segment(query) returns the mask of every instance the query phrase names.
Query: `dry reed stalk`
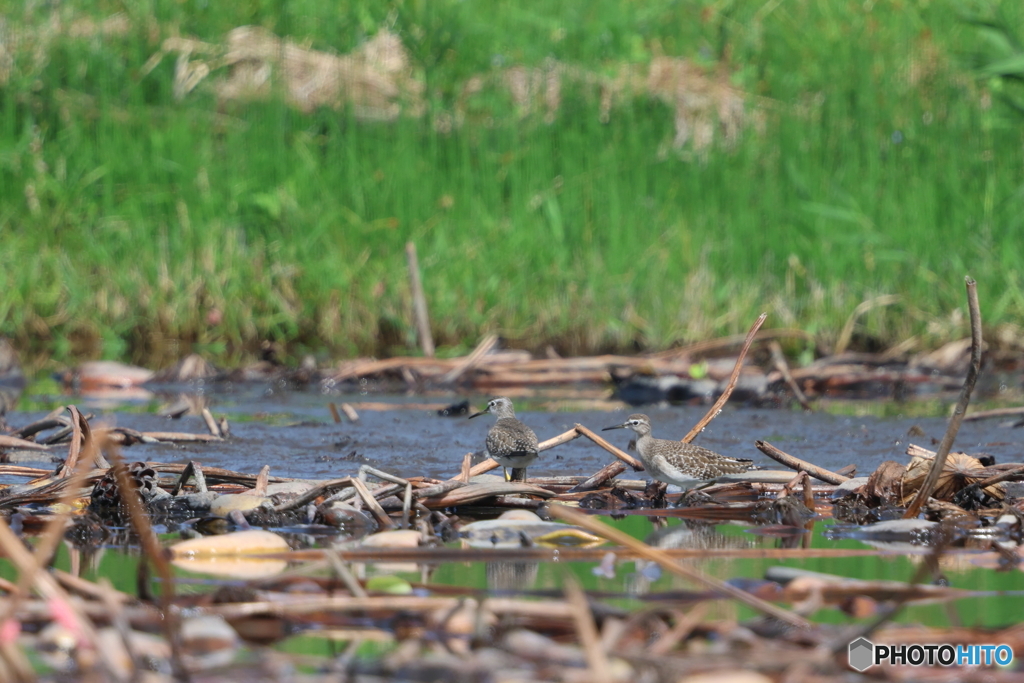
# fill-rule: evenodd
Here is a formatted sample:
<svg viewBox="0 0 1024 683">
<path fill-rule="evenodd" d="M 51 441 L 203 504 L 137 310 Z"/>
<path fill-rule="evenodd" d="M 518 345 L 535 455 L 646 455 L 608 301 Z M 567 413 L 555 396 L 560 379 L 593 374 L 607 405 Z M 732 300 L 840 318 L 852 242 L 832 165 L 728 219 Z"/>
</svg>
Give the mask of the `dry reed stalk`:
<svg viewBox="0 0 1024 683">
<path fill-rule="evenodd" d="M 633 550 L 646 559 L 657 562 L 662 568 L 709 588 L 723 595 L 736 600 L 760 612 L 800 628 L 811 628 L 812 623 L 797 614 L 774 605 L 730 584 L 686 566 L 680 564 L 663 550 L 652 547 L 577 510 L 561 505 L 551 505 L 548 509 L 551 516 L 581 527 L 613 542 Z"/>
<path fill-rule="evenodd" d="M 415 322 L 419 339 L 424 356 L 432 358 L 435 352 L 434 344 L 431 331 L 426 299 L 422 284 L 415 243 L 409 241 L 405 246 Z"/>
<path fill-rule="evenodd" d="M 359 422 L 359 416 L 355 408 L 351 404 L 344 402 L 341 405 L 341 409 L 350 422 L 354 424 Z"/>
<path fill-rule="evenodd" d="M 334 402 L 329 402 L 328 405 L 332 418 L 334 423 L 337 424 L 341 423 L 341 418 L 336 405 Z"/>
<path fill-rule="evenodd" d="M 135 602 L 135 598 L 112 587 L 108 589 L 103 589 L 96 583 L 84 579 L 74 574 L 57 569 L 50 569 L 53 576 L 66 590 L 74 592 L 95 600 L 103 600 L 104 594 L 115 595 L 114 599 L 121 603 Z"/>
<path fill-rule="evenodd" d="M 413 492 L 413 497 L 416 499 L 428 498 L 443 495 L 455 489 L 466 485 L 469 482 L 463 482 L 458 479 L 451 479 L 435 485 L 422 488 Z"/>
<path fill-rule="evenodd" d="M 1018 467 L 1001 473 L 980 481 L 972 485 L 980 489 L 985 489 L 985 488 L 1005 481 L 1018 480 L 1024 476 L 1024 467 Z"/>
<path fill-rule="evenodd" d="M 445 409 L 450 404 L 442 403 L 396 403 L 374 402 L 358 402 L 350 404 L 353 409 L 373 411 L 416 410 L 433 411 Z"/>
<path fill-rule="evenodd" d="M 145 662 L 139 655 L 134 647 L 131 635 L 131 627 L 126 616 L 121 593 L 114 588 L 108 578 L 100 577 L 97 583 L 101 601 L 110 616 L 110 622 L 119 636 L 131 663 L 131 669 L 136 674 L 132 675 L 133 680 L 138 678 L 137 673 L 146 669 Z"/>
<path fill-rule="evenodd" d="M 678 359 L 700 353 L 705 353 L 735 346 L 745 342 L 746 336 L 737 334 L 695 343 L 652 354 L 648 357 L 664 360 Z M 804 330 L 783 328 L 760 331 L 756 336 L 756 340 L 762 340 L 792 338 L 814 341 L 814 336 Z"/>
<path fill-rule="evenodd" d="M 472 483 L 460 486 L 439 497 L 427 498 L 419 498 L 421 502 L 429 508 L 441 508 L 465 505 L 496 496 L 519 494 L 526 494 L 543 498 L 550 498 L 556 495 L 552 492 L 543 488 L 520 482 L 513 482 L 502 481 L 489 483 Z"/>
<path fill-rule="evenodd" d="M 518 369 L 503 371 L 488 366 L 486 373 L 482 373 L 475 376 L 471 383 L 474 388 L 481 389 L 496 387 L 534 386 L 568 384 L 595 383 L 606 383 L 612 380 L 608 370 L 582 371 L 569 370 L 563 371 L 551 371 L 529 372 Z"/>
<path fill-rule="evenodd" d="M 67 407 L 71 415 L 72 425 L 72 439 L 69 448 L 68 456 L 58 472 L 57 478 L 66 478 L 76 469 L 80 454 L 86 441 L 91 438 L 91 433 L 90 428 L 87 422 L 83 420 L 78 408 L 72 405 Z"/>
<path fill-rule="evenodd" d="M 356 548 L 339 551 L 344 561 L 355 562 L 375 561 L 386 562 L 476 562 L 551 561 L 556 558 L 566 562 L 599 562 L 610 549 L 606 547 L 594 548 L 506 548 L 481 549 L 469 548 L 421 547 L 417 548 Z M 809 558 L 840 558 L 877 556 L 892 552 L 887 549 L 865 548 L 854 549 L 812 548 L 806 550 L 787 548 L 683 548 L 663 550 L 666 556 L 675 559 L 701 558 L 705 557 L 774 560 Z M 320 549 L 312 549 L 265 554 L 260 557 L 300 562 L 321 560 L 325 557 Z M 631 559 L 643 556 L 632 548 L 615 549 L 616 556 L 622 559 Z M 964 550 L 965 554 L 975 552 Z"/>
<path fill-rule="evenodd" d="M 982 349 L 982 335 L 980 311 L 975 281 L 969 277 L 965 279 L 971 327 L 971 361 L 961 392 L 945 433 L 939 445 L 931 468 L 917 495 L 903 515 L 904 519 L 916 518 L 922 507 L 934 490 L 945 465 L 948 454 L 970 403 L 970 398 L 980 370 Z"/>
<path fill-rule="evenodd" d="M 690 367 L 690 362 L 669 361 L 649 356 L 628 356 L 612 354 L 594 356 L 542 358 L 504 362 L 498 359 L 487 364 L 487 369 L 497 371 L 520 371 L 532 373 L 553 372 L 582 372 L 606 370 L 611 367 L 623 367 L 647 373 L 684 372 Z"/>
<path fill-rule="evenodd" d="M 611 682 L 609 662 L 606 654 L 601 644 L 600 639 L 588 601 L 575 576 L 566 570 L 563 574 L 564 590 L 567 602 L 571 610 L 578 640 L 585 654 L 589 673 L 589 680 L 599 683 L 607 683 Z"/>
<path fill-rule="evenodd" d="M 48 565 L 63 536 L 74 500 L 86 477 L 86 473 L 93 463 L 98 449 L 88 424 L 74 405 L 67 408 L 71 415 L 74 434 L 69 450 L 69 454 L 58 475 L 65 478 L 67 482 L 63 488 L 57 503 L 58 512 L 47 522 L 40 536 L 40 540 L 30 557 L 35 567 L 25 573 L 19 564 L 19 575 L 16 592 L 12 597 L 7 610 L 0 613 L 1 624 L 16 611 L 21 600 L 35 580 L 35 574 Z M 67 466 L 69 462 L 73 463 L 71 469 Z M 78 455 L 84 451 L 84 458 Z"/>
<path fill-rule="evenodd" d="M 109 453 L 115 480 L 121 502 L 127 507 L 130 522 L 138 538 L 142 554 L 141 561 L 152 563 L 156 568 L 161 580 L 160 607 L 163 631 L 171 652 L 171 666 L 178 677 L 188 675 L 182 662 L 180 643 L 178 636 L 179 615 L 173 604 L 176 590 L 175 577 L 169 561 L 150 522 L 148 512 L 145 508 L 141 498 L 135 489 L 127 467 L 117 447 L 109 442 L 106 446 Z"/>
<path fill-rule="evenodd" d="M 769 346 L 776 369 L 782 374 L 784 380 L 790 388 L 798 402 L 805 411 L 813 410 L 808 402 L 806 397 L 793 378 L 780 344 L 775 340 L 770 340 Z"/>
<path fill-rule="evenodd" d="M 1008 408 L 1004 408 L 980 411 L 974 412 L 965 416 L 962 420 L 966 421 L 973 421 L 1001 417 L 1018 416 L 1024 414 L 1024 407 L 1012 407 Z"/>
<path fill-rule="evenodd" d="M 273 508 L 274 513 L 281 513 L 304 506 L 322 496 L 327 495 L 341 489 L 351 487 L 356 479 L 352 477 L 343 477 L 343 478 L 321 482 L 312 488 L 296 498 L 290 501 L 285 501 Z"/>
<path fill-rule="evenodd" d="M 352 479 L 351 484 L 356 490 L 361 499 L 368 508 L 382 529 L 389 529 L 393 528 L 394 524 L 390 517 L 371 493 L 364 482 L 358 479 Z"/>
<path fill-rule="evenodd" d="M 628 454 L 613 445 L 598 435 L 588 428 L 580 424 L 575 424 L 575 430 L 592 441 L 599 446 L 612 454 L 635 471 L 640 471 L 644 469 L 643 464 Z"/>
<path fill-rule="evenodd" d="M 581 436 L 580 430 L 575 427 L 554 437 L 548 439 L 538 444 L 538 451 L 542 452 L 563 444 L 567 443 Z"/>
<path fill-rule="evenodd" d="M 806 472 L 802 472 L 802 489 L 804 505 L 812 512 L 814 512 L 816 507 L 815 505 L 813 489 L 810 482 L 810 475 Z"/>
<path fill-rule="evenodd" d="M 566 492 L 569 493 L 576 493 L 590 491 L 599 488 L 607 482 L 625 471 L 626 467 L 620 460 L 608 464 L 586 480 L 577 484 Z"/>
<path fill-rule="evenodd" d="M 767 317 L 767 313 L 762 313 L 753 324 L 748 332 L 727 385 L 724 391 L 705 415 L 681 440 L 684 443 L 690 443 L 720 412 L 734 389 L 742 368 L 745 357 L 758 331 Z"/>
<path fill-rule="evenodd" d="M 707 614 L 707 605 L 703 603 L 697 603 L 685 615 L 677 612 L 676 623 L 669 631 L 663 634 L 648 647 L 647 653 L 653 656 L 661 656 L 666 655 L 681 642 L 686 639 L 693 630 L 704 618 Z"/>
<path fill-rule="evenodd" d="M 438 610 L 448 610 L 458 606 L 461 601 L 457 598 L 402 596 L 380 596 L 366 597 L 332 596 L 296 597 L 281 595 L 279 599 L 253 602 L 218 604 L 206 606 L 201 608 L 204 613 L 217 615 L 230 619 L 261 615 L 285 616 L 321 612 L 347 612 L 378 611 L 385 612 L 406 611 L 417 613 Z"/>
<path fill-rule="evenodd" d="M 382 360 L 358 359 L 341 363 L 337 372 L 329 378 L 336 382 L 360 378 L 385 372 L 397 371 L 406 368 L 413 369 L 422 375 L 429 376 L 440 375 L 450 370 L 458 360 L 452 360 L 429 358 L 416 358 L 400 357 Z"/>
<path fill-rule="evenodd" d="M 248 493 L 252 495 L 261 496 L 261 497 L 266 496 L 267 487 L 269 482 L 270 465 L 264 465 L 261 469 L 257 477 L 255 485 Z"/>
<path fill-rule="evenodd" d="M 440 382 L 443 384 L 453 384 L 466 373 L 475 368 L 482 360 L 487 353 L 491 351 L 498 342 L 498 336 L 494 334 L 488 334 L 469 355 L 461 359 L 454 368 L 441 377 Z"/>
<path fill-rule="evenodd" d="M 14 641 L 0 641 L 0 680 L 7 681 L 11 683 L 34 683 L 37 679 L 31 663 Z"/>
<path fill-rule="evenodd" d="M 323 553 L 327 560 L 331 568 L 342 581 L 353 597 L 366 599 L 367 595 L 365 590 L 358 580 L 340 558 L 337 552 L 331 549 L 324 549 Z"/>
<path fill-rule="evenodd" d="M 218 438 L 223 438 L 219 428 L 219 427 L 210 410 L 206 406 L 201 410 L 201 414 L 208 429 L 211 435 Z"/>
<path fill-rule="evenodd" d="M 142 432 L 141 434 L 145 437 L 151 438 L 161 442 L 186 443 L 194 443 L 192 442 L 205 443 L 222 441 L 222 438 L 211 434 L 197 434 L 178 432 Z"/>
<path fill-rule="evenodd" d="M 26 450 L 33 450 L 44 451 L 48 450 L 48 446 L 31 441 L 7 435 L 0 435 L 0 448 L 14 448 Z"/>
<path fill-rule="evenodd" d="M 863 301 L 857 305 L 847 320 L 839 336 L 834 349 L 834 354 L 838 355 L 843 353 L 849 345 L 857 319 L 865 313 L 875 308 L 892 305 L 899 302 L 902 298 L 898 295 L 882 295 Z"/>
<path fill-rule="evenodd" d="M 52 470 L 15 465 L 5 464 L 0 464 L 0 475 L 9 476 L 19 476 L 36 478 L 41 477 L 47 478 L 52 476 Z"/>
<path fill-rule="evenodd" d="M 839 485 L 850 478 L 830 471 L 786 453 L 764 441 L 758 440 L 754 444 L 761 452 L 787 467 L 799 471 L 804 471 L 815 478 L 830 484 Z"/>
<path fill-rule="evenodd" d="M 12 596 L 5 614 L 0 617 L 0 625 L 9 619 L 16 618 L 15 610 L 28 590 L 20 588 L 22 578 L 27 576 L 28 585 L 34 584 L 41 597 L 46 601 L 48 615 L 58 611 L 74 633 L 79 646 L 80 660 L 83 669 L 88 672 L 96 663 L 93 657 L 97 657 L 109 674 L 113 676 L 117 669 L 107 661 L 107 655 L 98 645 L 98 635 L 93 624 L 84 614 L 80 605 L 68 595 L 49 572 L 41 570 L 37 560 L 10 528 L 4 519 L 0 516 L 0 548 L 4 549 L 5 555 L 19 571 L 19 591 Z"/>
</svg>

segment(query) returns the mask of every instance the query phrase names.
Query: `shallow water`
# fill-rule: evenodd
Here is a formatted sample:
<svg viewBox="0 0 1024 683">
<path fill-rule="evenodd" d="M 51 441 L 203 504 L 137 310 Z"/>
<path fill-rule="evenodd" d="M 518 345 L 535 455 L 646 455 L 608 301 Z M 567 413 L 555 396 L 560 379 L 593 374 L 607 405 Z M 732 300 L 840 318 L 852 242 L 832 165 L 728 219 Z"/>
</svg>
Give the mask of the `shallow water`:
<svg viewBox="0 0 1024 683">
<path fill-rule="evenodd" d="M 276 476 L 323 479 L 354 475 L 363 463 L 403 476 L 450 477 L 459 471 L 464 453 L 480 450 L 493 418 L 439 417 L 434 410 L 401 408 L 401 404 L 458 402 L 462 397 L 344 396 L 250 386 L 209 396 L 211 411 L 230 420 L 232 438 L 222 443 L 177 445 L 159 444 L 134 446 L 123 451 L 127 459 L 166 462 L 200 461 L 203 465 L 254 473 L 267 463 Z M 362 578 L 388 574 L 410 583 L 410 590 L 470 595 L 562 596 L 567 573 L 573 575 L 592 597 L 612 607 L 636 610 L 656 606 L 688 610 L 702 591 L 690 583 L 641 560 L 605 557 L 605 561 L 569 561 L 565 556 L 559 561 L 480 562 L 463 560 L 410 566 L 352 563 L 352 570 Z M 715 451 L 776 467 L 753 446 L 758 438 L 831 470 L 854 463 L 863 475 L 888 458 L 905 463 L 908 442 L 933 449 L 946 428 L 946 418 L 856 417 L 729 405 L 696 442 Z M 975 564 L 976 556 L 951 552 L 941 559 L 941 574 L 951 587 L 976 591 L 971 597 L 935 604 L 914 604 L 901 611 L 893 621 L 940 627 L 957 625 L 999 627 L 1018 622 L 1024 603 L 1018 571 L 998 572 Z M 704 525 L 670 517 L 660 533 L 651 517 L 639 514 L 601 518 L 635 537 L 663 547 L 748 549 L 809 548 L 864 550 L 871 546 L 855 539 L 830 540 L 823 532 L 836 523 L 831 520 L 815 522 L 811 534 L 779 537 L 764 534 L 767 529 L 738 524 Z M 903 550 L 870 556 L 764 558 L 756 557 L 700 557 L 681 562 L 750 590 L 757 590 L 771 567 L 785 566 L 861 579 L 907 581 L 916 573 L 923 556 Z M 173 420 L 156 414 L 161 404 L 175 402 L 177 394 L 127 402 L 30 394 L 21 404 L 34 409 L 9 413 L 7 421 L 16 428 L 40 417 L 56 405 L 74 403 L 100 421 L 143 431 L 207 432 L 199 415 Z M 137 552 L 116 546 L 79 550 L 62 543 L 55 565 L 64 569 L 78 568 L 85 579 L 104 577 L 126 593 L 136 592 Z M 517 401 L 519 416 L 543 439 L 563 433 L 579 422 L 595 430 L 622 422 L 632 409 L 549 412 L 539 402 Z M 582 437 L 543 454 L 529 472 L 536 476 L 590 474 L 609 462 L 613 456 Z M 992 422 L 964 423 L 955 446 L 966 451 L 992 453 L 1000 463 L 1020 459 L 1024 433 Z M 680 439 L 707 409 L 703 406 L 649 407 L 643 410 L 652 418 L 657 436 Z M 273 646 L 281 650 L 331 656 L 337 646 L 313 630 Z M 358 423 L 333 423 L 327 403 L 370 401 L 394 404 L 395 410 L 361 410 Z M 236 581 L 177 570 L 178 592 L 204 593 Z M 750 619 L 758 615 L 732 600 L 708 602 L 707 619 Z M 857 620 L 832 605 L 807 615 L 816 622 L 848 624 Z M 294 547 L 333 545 L 339 538 L 289 535 Z M 632 434 L 617 430 L 604 435 L 624 449 Z M 0 578 L 15 579 L 14 568 L 0 561 Z M 166 545 L 180 539 L 178 533 L 163 533 Z M 627 478 L 644 478 L 644 473 L 627 473 Z M 366 644 L 384 650 L 389 644 Z M 470 403 L 482 408 L 485 398 Z"/>
<path fill-rule="evenodd" d="M 228 417 L 232 437 L 223 443 L 178 445 L 160 444 L 131 447 L 125 451 L 126 458 L 165 462 L 198 461 L 204 465 L 254 473 L 268 463 L 274 476 L 323 479 L 355 474 L 362 463 L 405 477 L 420 475 L 445 479 L 458 473 L 464 454 L 471 451 L 481 460 L 484 437 L 494 418 L 439 417 L 434 410 L 399 408 L 403 404 L 432 402 L 442 404 L 461 401 L 462 397 L 329 396 L 315 391 L 292 391 L 250 385 L 228 393 L 208 394 L 213 415 Z M 910 418 L 838 415 L 729 405 L 694 442 L 728 456 L 754 459 L 759 465 L 777 466 L 754 447 L 755 440 L 764 440 L 793 455 L 832 470 L 855 463 L 860 474 L 870 473 L 883 460 L 906 461 L 905 449 L 910 442 L 933 450 L 947 427 L 945 417 Z M 21 405 L 35 406 L 75 403 L 85 411 L 96 413 L 98 421 L 143 431 L 208 432 L 200 416 L 188 416 L 174 420 L 154 414 L 161 404 L 173 402 L 175 393 L 152 400 L 121 402 L 84 397 L 28 395 Z M 551 412 L 536 409 L 526 400 L 516 414 L 543 440 L 565 432 L 578 422 L 595 430 L 621 423 L 634 409 Z M 999 463 L 1019 461 L 1024 450 L 1024 430 L 1007 428 L 994 421 L 964 422 L 954 449 L 993 454 Z M 530 476 L 588 475 L 609 462 L 612 456 L 583 437 L 543 453 L 530 470 Z M 680 439 L 705 413 L 706 406 L 650 406 L 640 409 L 651 417 L 656 437 Z M 360 421 L 333 423 L 327 403 L 368 401 L 392 404 L 395 410 L 359 410 Z M 45 410 L 31 410 L 9 413 L 8 422 L 16 428 L 45 415 Z M 623 430 L 602 435 L 624 450 L 633 434 Z M 470 405 L 483 407 L 487 399 L 477 398 Z"/>
</svg>

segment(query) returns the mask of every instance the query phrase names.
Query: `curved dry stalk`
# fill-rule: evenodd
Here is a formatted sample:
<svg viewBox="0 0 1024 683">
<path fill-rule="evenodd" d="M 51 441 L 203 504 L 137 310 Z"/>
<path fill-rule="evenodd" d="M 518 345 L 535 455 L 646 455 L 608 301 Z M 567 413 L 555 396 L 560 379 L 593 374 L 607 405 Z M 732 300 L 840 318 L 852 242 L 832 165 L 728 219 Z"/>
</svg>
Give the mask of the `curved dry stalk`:
<svg viewBox="0 0 1024 683">
<path fill-rule="evenodd" d="M 982 348 L 982 338 L 981 319 L 975 280 L 969 277 L 965 278 L 971 326 L 971 361 L 964 384 L 954 411 L 942 440 L 939 445 L 931 468 L 925 480 L 913 501 L 902 517 L 908 519 L 917 517 L 921 509 L 932 493 L 938 481 L 958 431 L 966 413 L 974 386 L 980 371 Z"/>
<path fill-rule="evenodd" d="M 728 400 L 736 384 L 746 355 L 758 331 L 766 319 L 768 313 L 762 313 L 751 327 L 748 333 L 725 390 L 705 415 L 681 440 L 684 443 L 689 443 L 720 413 L 721 409 Z"/>
<path fill-rule="evenodd" d="M 834 354 L 839 355 L 845 351 L 852 337 L 854 327 L 858 318 L 865 313 L 875 308 L 892 305 L 899 302 L 902 298 L 898 295 L 882 295 L 863 301 L 857 305 L 847 320 L 841 332 L 834 349 Z"/>
<path fill-rule="evenodd" d="M 79 641 L 79 656 L 84 658 L 84 669 L 89 669 L 98 664 L 94 658 L 98 657 L 99 662 L 110 674 L 118 670 L 109 660 L 108 654 L 99 647 L 98 633 L 93 623 L 86 615 L 79 604 L 70 597 L 49 571 L 40 571 L 38 551 L 31 554 L 22 541 L 13 532 L 2 517 L 0 517 L 0 547 L 4 548 L 6 556 L 19 571 L 19 590 L 13 594 L 8 602 L 8 610 L 0 620 L 1 624 L 10 618 L 14 618 L 22 596 L 27 595 L 27 587 L 34 584 L 39 594 L 48 604 L 51 610 L 60 610 L 72 626 Z M 27 585 L 22 589 L 22 581 L 27 579 Z"/>
<path fill-rule="evenodd" d="M 143 556 L 139 563 L 153 562 L 162 582 L 160 598 L 163 631 L 171 652 L 171 666 L 174 672 L 179 678 L 183 677 L 186 671 L 181 659 L 181 651 L 178 630 L 180 622 L 177 610 L 172 609 L 176 588 L 174 574 L 168 559 L 150 522 L 148 513 L 130 478 L 127 467 L 116 445 L 108 441 L 103 445 L 108 451 L 120 500 L 127 506 L 130 523 L 138 537 Z"/>
<path fill-rule="evenodd" d="M 801 406 L 806 411 L 811 411 L 812 409 L 804 393 L 794 379 L 791 373 L 783 351 L 780 344 L 774 340 L 770 340 L 769 346 L 776 369 L 781 373 L 784 380 Z"/>
<path fill-rule="evenodd" d="M 54 515 L 47 523 L 40 536 L 40 540 L 32 554 L 26 556 L 27 565 L 19 564 L 19 574 L 16 591 L 4 610 L 0 611 L 0 623 L 13 616 L 16 612 L 23 596 L 27 595 L 29 588 L 38 581 L 40 570 L 48 565 L 56 549 L 63 537 L 74 499 L 85 481 L 88 471 L 92 465 L 98 449 L 88 424 L 75 406 L 67 406 L 76 432 L 69 450 L 69 455 L 58 476 L 69 477 L 58 500 L 57 509 L 63 511 Z M 73 462 L 72 466 L 68 467 L 68 462 Z"/>
<path fill-rule="evenodd" d="M 466 373 L 476 367 L 487 353 L 488 353 L 496 346 L 499 339 L 497 335 L 493 334 L 488 334 L 469 355 L 461 359 L 456 366 L 442 376 L 440 380 L 441 384 L 453 384 Z"/>
</svg>

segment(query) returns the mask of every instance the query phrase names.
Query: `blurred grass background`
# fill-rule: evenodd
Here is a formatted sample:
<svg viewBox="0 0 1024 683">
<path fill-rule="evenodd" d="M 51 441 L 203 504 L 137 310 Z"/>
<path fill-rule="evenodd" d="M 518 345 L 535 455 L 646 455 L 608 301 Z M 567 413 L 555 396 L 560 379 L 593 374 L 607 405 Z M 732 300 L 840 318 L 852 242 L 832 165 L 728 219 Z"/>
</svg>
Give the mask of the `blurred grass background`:
<svg viewBox="0 0 1024 683">
<path fill-rule="evenodd" d="M 827 350 L 859 303 L 884 295 L 898 295 L 898 302 L 871 308 L 858 319 L 855 348 L 883 348 L 910 339 L 909 348 L 925 349 L 967 333 L 963 275 L 976 277 L 989 339 L 1023 345 L 1024 136 L 1015 90 L 1024 62 L 1014 28 L 1023 25 L 1024 5 L 1017 2 L 964 3 L 956 0 L 735 2 L 700 0 L 562 0 L 544 3 L 481 1 L 154 0 L 135 3 L 90 0 L 9 7 L 0 25 L 0 331 L 31 356 L 59 362 L 102 356 L 158 366 L 194 349 L 224 363 L 246 358 L 265 339 L 281 342 L 292 356 L 312 352 L 328 357 L 416 352 L 403 245 L 416 241 L 439 353 L 460 354 L 488 331 L 501 332 L 513 345 L 571 354 L 652 349 L 744 331 L 762 309 L 770 312 L 768 326 L 807 329 Z M 224 102 L 211 86 L 223 68 L 181 99 L 174 97 L 176 55 L 169 55 L 148 73 L 142 68 L 167 37 L 184 36 L 215 44 L 241 25 L 256 25 L 316 50 L 344 55 L 386 29 L 399 35 L 423 90 L 423 110 L 372 122 L 347 107 L 300 111 L 280 98 Z M 719 133 L 710 147 L 676 146 L 673 106 L 644 91 L 619 96 L 602 122 L 600 93 L 582 80 L 565 80 L 557 111 L 522 111 L 497 84 L 510 67 L 562 68 L 609 79 L 633 69 L 640 74 L 659 56 L 682 57 L 743 95 L 745 123 L 731 144 Z M 463 88 L 476 77 L 483 86 L 466 106 Z M 114 16 L 119 30 L 101 29 Z"/>
</svg>

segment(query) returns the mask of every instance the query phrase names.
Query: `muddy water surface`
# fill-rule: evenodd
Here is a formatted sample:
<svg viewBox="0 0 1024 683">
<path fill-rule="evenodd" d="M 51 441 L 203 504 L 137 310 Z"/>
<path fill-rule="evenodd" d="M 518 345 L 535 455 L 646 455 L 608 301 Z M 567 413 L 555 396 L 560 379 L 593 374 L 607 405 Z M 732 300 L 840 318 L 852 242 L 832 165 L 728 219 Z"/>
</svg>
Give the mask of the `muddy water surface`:
<svg viewBox="0 0 1024 683">
<path fill-rule="evenodd" d="M 127 458 L 166 462 L 197 460 L 204 465 L 255 473 L 267 463 L 276 476 L 323 479 L 355 474 L 361 464 L 369 464 L 400 476 L 450 477 L 458 472 L 465 452 L 476 452 L 475 460 L 481 459 L 485 435 L 494 418 L 439 417 L 435 410 L 406 407 L 413 404 L 458 402 L 461 396 L 430 397 L 330 396 L 315 391 L 291 391 L 252 386 L 209 396 L 212 413 L 229 418 L 232 437 L 223 443 L 137 446 L 126 451 Z M 946 418 L 902 418 L 856 417 L 775 409 L 728 406 L 695 442 L 729 456 L 751 458 L 761 465 L 777 466 L 753 447 L 756 440 L 764 440 L 789 453 L 833 470 L 854 463 L 860 473 L 870 473 L 882 460 L 906 461 L 905 449 L 910 442 L 933 449 L 946 428 Z M 518 415 L 543 440 L 562 433 L 578 422 L 595 430 L 619 423 L 631 412 L 643 411 L 652 418 L 657 438 L 680 439 L 706 411 L 706 406 L 616 408 L 570 412 L 540 410 L 540 402 L 518 401 Z M 154 414 L 162 404 L 172 403 L 178 394 L 169 393 L 143 402 L 99 400 L 87 397 L 47 397 L 42 403 L 74 403 L 97 415 L 99 421 L 143 431 L 207 432 L 201 417 L 191 414 L 175 420 Z M 1007 428 L 994 421 L 965 422 L 954 447 L 972 453 L 992 453 L 1000 463 L 1024 460 L 1024 430 Z M 590 474 L 609 462 L 612 456 L 585 439 L 579 439 L 543 453 L 529 473 L 539 476 Z M 328 407 L 329 403 L 373 401 L 394 406 L 392 410 L 359 409 L 360 421 L 333 423 Z M 42 416 L 44 411 L 32 410 L 8 414 L 8 423 L 18 427 Z M 632 433 L 617 430 L 603 435 L 625 450 Z M 483 407 L 487 398 L 475 397 L 470 406 Z M 40 405 L 39 396 L 26 399 Z"/>
</svg>

